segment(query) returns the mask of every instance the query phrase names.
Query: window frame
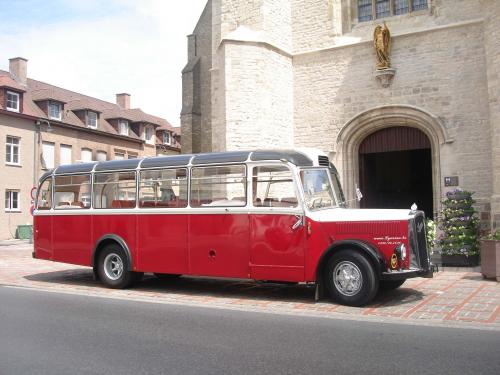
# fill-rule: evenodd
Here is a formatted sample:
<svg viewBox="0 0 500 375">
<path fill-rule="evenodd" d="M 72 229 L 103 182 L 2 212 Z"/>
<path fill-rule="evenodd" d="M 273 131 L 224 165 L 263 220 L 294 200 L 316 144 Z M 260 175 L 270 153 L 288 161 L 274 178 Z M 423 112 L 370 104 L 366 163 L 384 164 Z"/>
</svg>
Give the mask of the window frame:
<svg viewBox="0 0 500 375">
<path fill-rule="evenodd" d="M 97 129 L 98 125 L 98 121 L 99 117 L 98 118 L 98 113 L 93 111 L 88 110 L 87 113 L 86 120 L 87 124 L 86 124 L 89 128 L 93 129 Z M 91 121 L 91 115 L 95 115 L 95 124 L 94 126 L 93 121 Z"/>
<path fill-rule="evenodd" d="M 141 209 L 150 209 L 148 208 L 156 209 L 160 208 L 169 209 L 173 209 L 180 208 L 185 209 L 190 207 L 190 198 L 191 174 L 189 166 L 179 166 L 177 167 L 142 169 L 139 170 L 137 176 L 137 207 Z M 184 206 L 174 207 L 161 207 L 163 206 L 155 207 L 144 207 L 140 204 L 142 203 L 141 196 L 142 178 L 143 174 L 150 172 L 154 172 L 169 171 L 169 170 L 173 171 L 184 170 L 185 172 L 185 183 L 186 193 L 185 197 L 186 203 Z M 180 194 L 176 199 L 181 199 Z"/>
<path fill-rule="evenodd" d="M 55 168 L 55 161 L 56 163 L 55 156 L 55 142 L 43 141 L 42 142 L 42 158 L 44 163 L 43 168 L 44 169 L 51 169 Z M 46 158 L 44 156 L 44 145 L 52 145 L 52 149 L 53 153 L 52 158 L 52 166 L 49 166 L 48 167 Z"/>
<path fill-rule="evenodd" d="M 6 189 L 5 192 L 5 200 L 4 204 L 5 208 L 5 212 L 21 212 L 20 191 L 19 189 Z M 13 208 L 12 205 L 13 199 L 13 195 L 15 192 L 16 196 L 17 207 Z M 9 202 L 9 207 L 6 207 L 7 202 Z"/>
<path fill-rule="evenodd" d="M 172 137 L 169 131 L 165 130 L 164 129 L 163 140 L 163 144 L 166 145 L 171 145 L 172 143 Z"/>
<path fill-rule="evenodd" d="M 6 159 L 5 164 L 8 165 L 17 166 L 21 166 L 21 137 L 6 135 L 6 156 L 5 154 Z M 7 147 L 11 148 L 10 149 L 11 160 L 10 161 L 7 159 L 8 155 L 7 151 Z M 15 148 L 17 151 L 17 156 L 18 162 L 14 162 L 14 152 Z M 13 140 L 17 140 L 18 142 L 17 144 L 8 142 L 10 137 Z"/>
<path fill-rule="evenodd" d="M 49 118 L 54 120 L 61 121 L 62 117 L 62 115 L 63 107 L 61 103 L 56 101 L 49 101 L 48 108 L 48 114 Z M 58 116 L 53 116 L 52 113 L 51 108 L 52 110 L 53 106 L 56 106 L 58 109 Z"/>
<path fill-rule="evenodd" d="M 52 175 L 50 175 L 38 184 L 37 191 L 36 201 L 34 202 L 34 206 L 36 210 L 41 210 L 45 211 L 52 210 L 53 208 L 53 190 L 54 180 Z M 41 189 L 45 183 L 46 182 L 48 182 L 50 187 L 50 204 L 48 207 L 44 207 L 40 208 L 39 205 Z"/>
<path fill-rule="evenodd" d="M 303 211 L 303 197 L 302 192 L 298 184 L 297 169 L 287 164 L 281 163 L 276 163 L 263 162 L 251 165 L 251 175 L 248 176 L 249 180 L 248 187 L 249 191 L 248 194 L 249 200 L 249 204 L 252 209 L 263 210 L 269 210 L 273 211 L 278 210 L 298 210 Z M 267 167 L 267 168 L 274 167 L 284 167 L 290 172 L 291 176 L 294 193 L 298 203 L 294 206 L 286 207 L 275 206 L 255 205 L 253 194 L 253 183 L 254 175 L 256 168 Z"/>
<path fill-rule="evenodd" d="M 58 211 L 63 210 L 89 210 L 92 206 L 92 198 L 93 182 L 93 178 L 92 173 L 74 173 L 70 174 L 66 174 L 54 175 L 51 186 L 52 192 L 52 200 L 51 205 L 53 209 Z M 67 186 L 65 185 L 57 185 L 56 182 L 58 178 L 65 177 L 81 177 L 84 176 L 88 176 L 89 196 L 90 201 L 88 206 L 81 207 L 73 206 L 65 207 L 67 206 L 56 206 L 56 199 L 55 201 L 57 190 L 57 186 Z M 72 184 L 69 186 L 77 186 L 77 184 Z M 81 182 L 79 186 L 82 186 Z"/>
<path fill-rule="evenodd" d="M 188 185 L 188 207 L 198 209 L 202 209 L 204 210 L 209 209 L 234 208 L 239 209 L 248 207 L 248 175 L 249 165 L 246 163 L 230 163 L 228 164 L 218 164 L 198 165 L 194 165 L 189 168 Z M 198 178 L 193 178 L 193 172 L 197 169 L 212 168 L 229 167 L 233 167 L 235 166 L 243 166 L 244 175 L 242 176 L 243 184 L 243 191 L 245 195 L 244 205 L 213 205 L 209 204 L 205 205 L 202 204 L 194 206 L 192 205 L 193 201 L 193 180 L 196 180 Z"/>
<path fill-rule="evenodd" d="M 406 0 L 407 4 L 407 12 L 398 14 L 395 13 L 395 0 L 388 0 L 389 10 L 389 15 L 377 17 L 377 0 L 371 0 L 371 18 L 361 20 L 360 15 L 359 0 L 355 2 L 356 18 L 357 23 L 373 22 L 379 20 L 385 19 L 391 17 L 401 16 L 408 15 L 413 13 L 426 12 L 430 10 L 430 2 L 433 0 L 426 0 L 426 7 L 419 9 L 414 9 L 415 3 L 413 2 L 417 0 Z"/>
<path fill-rule="evenodd" d="M 80 161 L 84 163 L 92 162 L 93 160 L 93 150 L 87 147 L 82 147 L 80 151 Z M 84 160 L 83 156 L 84 152 L 85 151 L 90 151 L 90 160 Z"/>
<path fill-rule="evenodd" d="M 107 161 L 108 159 L 108 153 L 106 151 L 102 150 L 97 150 L 96 153 L 96 161 L 100 162 Z M 99 155 L 104 155 L 105 157 L 105 159 L 104 160 L 100 160 L 99 157 Z"/>
<path fill-rule="evenodd" d="M 113 210 L 136 209 L 138 206 L 138 174 L 137 170 L 117 170 L 115 171 L 101 171 L 92 173 L 91 198 L 91 208 L 95 210 Z M 134 203 L 133 207 L 96 207 L 96 187 L 103 184 L 96 182 L 99 176 L 106 175 L 119 174 L 122 173 L 130 173 L 134 175 L 134 188 L 135 200 L 126 200 Z M 119 199 L 113 199 L 112 202 L 116 200 L 121 200 Z M 119 178 L 117 184 L 119 184 Z"/>
<path fill-rule="evenodd" d="M 145 143 L 148 144 L 153 145 L 155 141 L 154 138 L 154 127 L 150 125 L 146 125 L 145 127 L 144 125 L 144 133 L 143 131 L 144 139 Z M 150 139 L 148 139 L 147 134 L 148 130 L 152 131 L 151 132 L 151 136 Z"/>
<path fill-rule="evenodd" d="M 21 102 L 21 94 L 18 92 L 13 91 L 9 90 L 6 90 L 5 97 L 5 107 L 7 111 L 16 112 L 20 112 Z M 9 99 L 9 95 L 13 96 L 16 98 L 15 103 L 16 103 L 16 107 L 10 107 L 8 103 L 13 101 Z"/>
<path fill-rule="evenodd" d="M 120 119 L 118 123 L 119 130 L 119 134 L 125 136 L 129 136 L 130 132 L 130 128 L 129 123 L 128 121 L 124 119 Z M 126 126 L 125 127 L 126 132 L 123 132 L 122 125 Z"/>
<path fill-rule="evenodd" d="M 59 157 L 59 165 L 65 165 L 72 164 L 73 162 L 73 148 L 71 145 L 65 144 L 60 144 Z M 69 150 L 70 156 L 69 154 L 70 158 L 69 163 L 67 163 L 63 164 L 63 156 L 62 158 L 63 153 L 62 150 L 64 149 Z"/>
</svg>

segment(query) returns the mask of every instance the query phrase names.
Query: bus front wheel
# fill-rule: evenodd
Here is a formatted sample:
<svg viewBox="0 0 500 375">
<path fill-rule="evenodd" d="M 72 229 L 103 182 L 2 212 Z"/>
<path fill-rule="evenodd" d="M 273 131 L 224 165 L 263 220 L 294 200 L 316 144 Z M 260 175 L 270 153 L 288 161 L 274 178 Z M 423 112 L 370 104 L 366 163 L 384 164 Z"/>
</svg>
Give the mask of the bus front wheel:
<svg viewBox="0 0 500 375">
<path fill-rule="evenodd" d="M 129 268 L 128 260 L 124 250 L 117 244 L 112 244 L 105 247 L 99 255 L 98 266 L 98 275 L 100 280 L 107 286 L 111 288 L 118 289 L 127 288 L 137 281 L 142 277 L 142 273 L 133 272 L 128 270 Z"/>
<path fill-rule="evenodd" d="M 378 290 L 378 280 L 374 268 L 369 260 L 362 254 L 354 250 L 344 250 L 333 255 L 329 260 L 326 266 L 325 273 L 325 285 L 332 299 L 342 304 L 353 306 L 361 306 L 370 302 L 374 297 Z"/>
</svg>

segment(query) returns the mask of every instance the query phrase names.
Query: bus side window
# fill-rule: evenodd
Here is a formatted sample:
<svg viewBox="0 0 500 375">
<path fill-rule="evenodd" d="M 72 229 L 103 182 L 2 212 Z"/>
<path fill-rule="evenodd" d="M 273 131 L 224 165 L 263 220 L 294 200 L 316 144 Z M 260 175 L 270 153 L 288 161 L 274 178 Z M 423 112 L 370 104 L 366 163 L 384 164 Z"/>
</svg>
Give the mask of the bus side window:
<svg viewBox="0 0 500 375">
<path fill-rule="evenodd" d="M 252 189 L 253 205 L 256 207 L 297 207 L 298 203 L 291 171 L 286 166 L 258 166 L 253 168 Z"/>
<path fill-rule="evenodd" d="M 104 208 L 120 209 L 125 208 L 135 208 L 136 204 L 136 172 L 113 172 L 111 173 L 96 173 L 94 176 L 94 207 L 99 209 Z"/>
<path fill-rule="evenodd" d="M 55 177 L 54 190 L 54 209 L 85 209 L 90 208 L 90 189 L 91 183 L 90 174 L 85 174 L 83 175 L 63 175 Z"/>
<path fill-rule="evenodd" d="M 169 169 L 141 171 L 140 174 L 139 197 L 139 207 L 148 208 L 170 208 L 187 207 L 187 169 L 184 168 L 180 169 Z"/>
<path fill-rule="evenodd" d="M 40 210 L 48 210 L 51 208 L 52 204 L 52 179 L 48 177 L 42 184 L 39 189 L 39 190 L 37 198 L 37 209 Z"/>
<path fill-rule="evenodd" d="M 203 167 L 195 167 L 192 169 L 191 182 L 191 207 L 239 207 L 246 206 L 246 169 L 244 165 L 229 165 L 225 166 Z"/>
</svg>

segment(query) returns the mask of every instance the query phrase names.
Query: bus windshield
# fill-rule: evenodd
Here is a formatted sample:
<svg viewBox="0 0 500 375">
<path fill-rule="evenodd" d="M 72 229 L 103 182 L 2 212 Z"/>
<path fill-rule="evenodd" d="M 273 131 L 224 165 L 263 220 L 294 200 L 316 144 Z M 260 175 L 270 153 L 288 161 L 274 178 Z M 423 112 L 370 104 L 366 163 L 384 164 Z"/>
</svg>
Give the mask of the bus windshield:
<svg viewBox="0 0 500 375">
<path fill-rule="evenodd" d="M 311 210 L 335 207 L 338 206 L 337 198 L 331 183 L 329 170 L 325 169 L 304 169 L 300 171 L 300 175 L 306 204 Z"/>
</svg>

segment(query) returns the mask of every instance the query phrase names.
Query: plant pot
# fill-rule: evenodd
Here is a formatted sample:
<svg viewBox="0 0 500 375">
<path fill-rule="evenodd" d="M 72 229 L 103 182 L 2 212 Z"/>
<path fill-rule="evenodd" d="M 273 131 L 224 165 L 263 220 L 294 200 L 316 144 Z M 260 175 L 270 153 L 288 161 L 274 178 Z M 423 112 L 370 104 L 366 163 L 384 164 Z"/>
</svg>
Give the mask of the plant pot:
<svg viewBox="0 0 500 375">
<path fill-rule="evenodd" d="M 500 281 L 500 240 L 481 240 L 480 250 L 481 256 L 481 271 L 482 275 L 486 278 L 496 278 L 497 281 Z"/>
<path fill-rule="evenodd" d="M 466 256 L 461 254 L 447 255 L 441 254 L 442 262 L 442 266 L 467 267 L 473 267 L 479 265 L 479 255 L 474 255 Z"/>
</svg>

